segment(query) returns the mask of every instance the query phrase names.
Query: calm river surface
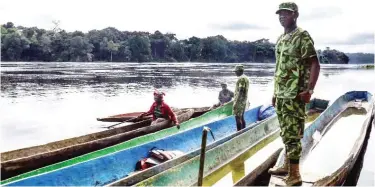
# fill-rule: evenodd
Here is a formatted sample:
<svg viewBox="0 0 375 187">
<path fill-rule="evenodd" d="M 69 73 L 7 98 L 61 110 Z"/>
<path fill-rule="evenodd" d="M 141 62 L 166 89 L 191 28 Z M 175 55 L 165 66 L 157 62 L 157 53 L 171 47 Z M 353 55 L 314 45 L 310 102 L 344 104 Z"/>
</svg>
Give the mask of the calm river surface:
<svg viewBox="0 0 375 187">
<path fill-rule="evenodd" d="M 166 92 L 165 101 L 171 106 L 180 108 L 209 106 L 217 102 L 218 94 L 220 90 L 220 82 L 225 81 L 228 85 L 229 89 L 233 90 L 235 85 L 236 77 L 232 71 L 236 64 L 209 63 L 79 63 L 58 63 L 14 62 L 10 63 L 1 62 L 1 105 L 0 109 L 1 119 L 1 152 L 37 145 L 102 130 L 101 125 L 105 122 L 98 122 L 95 118 L 122 113 L 137 111 L 146 111 L 153 101 L 153 92 L 155 88 Z M 313 97 L 333 100 L 348 91 L 355 90 L 365 90 L 375 93 L 374 70 L 359 69 L 354 65 L 321 65 L 321 73 Z M 273 87 L 273 80 L 274 64 L 245 64 L 246 74 L 250 79 L 249 99 L 252 106 L 270 103 Z"/>
</svg>

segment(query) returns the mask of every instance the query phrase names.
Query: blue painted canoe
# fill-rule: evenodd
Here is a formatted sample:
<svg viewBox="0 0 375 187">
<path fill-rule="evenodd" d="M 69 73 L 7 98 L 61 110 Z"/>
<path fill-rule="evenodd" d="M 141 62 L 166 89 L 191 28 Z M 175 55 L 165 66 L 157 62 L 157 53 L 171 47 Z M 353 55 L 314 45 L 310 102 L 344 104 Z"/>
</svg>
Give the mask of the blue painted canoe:
<svg viewBox="0 0 375 187">
<path fill-rule="evenodd" d="M 227 166 L 228 166 L 227 162 L 233 158 L 242 157 L 240 158 L 251 156 L 272 142 L 279 137 L 279 123 L 276 115 L 272 115 L 272 116 L 260 122 L 252 128 L 248 127 L 242 130 L 244 133 L 237 133 L 230 139 L 221 144 L 214 143 L 216 146 L 206 152 L 203 175 L 217 179 L 222 175 L 230 174 Z M 163 168 L 156 166 L 159 172 L 154 172 L 155 176 L 149 177 L 149 172 L 143 172 L 114 183 L 109 184 L 115 186 L 132 185 L 136 182 L 135 186 L 196 186 L 197 179 L 200 162 L 200 154 L 194 157 L 173 167 L 166 167 L 167 163 L 163 164 Z M 329 101 L 314 99 L 310 104 L 306 106 L 308 116 L 308 120 L 313 120 L 317 113 L 319 116 L 320 111 L 325 109 Z M 237 168 L 233 170 L 239 169 L 237 163 L 228 168 Z M 207 185 L 204 178 L 203 182 L 203 186 Z M 225 167 L 227 169 L 220 170 Z M 154 168 L 149 169 L 153 170 Z"/>
<path fill-rule="evenodd" d="M 300 160 L 300 170 L 303 186 L 340 186 L 344 183 L 347 176 L 353 167 L 359 155 L 369 126 L 371 121 L 375 98 L 368 91 L 352 91 L 346 93 L 338 98 L 324 113 L 305 130 L 303 139 L 301 140 L 302 144 L 302 154 Z M 268 186 L 276 186 L 285 185 L 282 176 L 272 175 Z M 276 166 L 282 165 L 284 158 L 284 150 L 276 161 Z"/>
<path fill-rule="evenodd" d="M 151 142 L 127 149 L 108 155 L 57 170 L 47 173 L 6 184 L 8 186 L 22 186 L 26 185 L 30 186 L 65 186 L 69 185 L 78 186 L 88 186 L 105 185 L 125 177 L 135 170 L 135 168 L 137 161 L 148 156 L 148 151 L 154 147 L 166 150 L 178 150 L 186 153 L 198 149 L 201 143 L 201 133 L 204 126 L 200 126 L 195 128 L 191 129 Z M 233 115 L 224 119 L 206 124 L 212 131 L 216 139 L 220 139 L 236 132 L 235 119 Z M 259 120 L 258 116 L 262 116 L 263 113 L 269 113 L 265 116 L 271 116 L 274 112 L 268 112 L 274 110 L 273 107 L 267 108 L 259 106 L 245 112 L 245 119 L 247 126 L 253 126 L 260 123 L 254 123 Z M 207 140 L 208 145 L 209 144 L 214 141 L 210 135 Z"/>
<path fill-rule="evenodd" d="M 109 186 L 130 186 L 147 179 L 153 176 L 185 162 L 199 155 L 201 150 L 200 148 L 182 156 L 168 161 L 153 167 L 134 174 L 109 184 Z M 253 132 L 248 132 L 254 128 L 248 127 L 243 130 L 239 131 L 235 133 L 218 140 L 210 144 L 207 144 L 206 151 L 209 151 L 225 144 L 230 144 L 231 141 L 236 141 L 233 139 L 240 139 L 247 136 L 253 136 L 252 140 L 247 142 L 243 145 L 246 146 L 251 145 L 251 141 L 255 142 L 254 135 L 250 134 Z M 312 99 L 308 105 L 307 103 L 306 109 L 308 116 L 308 121 L 315 119 L 321 112 L 325 110 L 328 105 L 329 101 L 320 99 Z M 265 120 L 259 121 L 256 123 L 263 123 L 255 126 L 258 128 L 268 128 L 264 130 L 268 133 L 272 132 L 272 124 L 275 123 L 275 119 L 277 123 L 276 115 L 268 117 L 273 114 L 272 110 L 267 110 L 262 111 L 259 116 L 263 119 L 262 115 L 266 115 L 267 119 Z M 237 148 L 240 147 L 238 143 L 235 143 Z M 256 136 L 262 137 L 264 135 L 258 134 Z M 197 167 L 195 171 L 198 171 Z M 197 177 L 194 174 L 193 177 Z M 254 133 L 259 133 L 258 131 Z M 278 126 L 278 122 L 276 125 Z"/>
</svg>

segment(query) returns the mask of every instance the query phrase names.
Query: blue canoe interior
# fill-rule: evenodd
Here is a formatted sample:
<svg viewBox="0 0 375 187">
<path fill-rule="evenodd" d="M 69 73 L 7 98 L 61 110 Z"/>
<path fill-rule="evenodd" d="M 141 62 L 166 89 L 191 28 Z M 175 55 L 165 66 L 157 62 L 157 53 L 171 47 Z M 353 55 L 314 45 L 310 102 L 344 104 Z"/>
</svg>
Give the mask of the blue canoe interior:
<svg viewBox="0 0 375 187">
<path fill-rule="evenodd" d="M 22 186 L 26 185 L 30 186 L 64 186 L 68 185 L 79 186 L 89 186 L 106 185 L 110 183 L 123 178 L 135 171 L 136 163 L 143 158 L 147 157 L 150 150 L 155 147 L 159 149 L 170 150 L 177 150 L 186 153 L 199 149 L 201 145 L 201 140 L 203 125 L 192 129 L 151 142 L 144 144 L 91 160 L 79 164 L 64 168 L 40 175 L 24 179 L 7 184 L 7 186 Z M 210 128 L 213 133 L 213 138 L 210 134 L 207 138 L 207 145 L 211 144 L 215 141 L 229 136 L 237 132 L 235 119 L 233 115 L 224 119 L 206 124 L 205 126 Z M 264 106 L 259 106 L 254 108 L 250 109 L 245 112 L 245 120 L 248 127 L 254 126 L 260 123 L 255 123 L 274 114 L 274 107 Z"/>
</svg>

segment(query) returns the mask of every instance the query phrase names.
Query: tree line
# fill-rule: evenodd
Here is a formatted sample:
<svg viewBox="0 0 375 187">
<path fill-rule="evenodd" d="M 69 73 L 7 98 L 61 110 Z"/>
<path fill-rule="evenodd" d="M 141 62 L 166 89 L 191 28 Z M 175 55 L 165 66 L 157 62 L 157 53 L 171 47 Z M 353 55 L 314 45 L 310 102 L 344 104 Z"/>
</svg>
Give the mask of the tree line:
<svg viewBox="0 0 375 187">
<path fill-rule="evenodd" d="M 12 22 L 1 25 L 1 61 L 15 61 L 78 62 L 101 61 L 126 62 L 184 62 L 188 61 L 195 62 L 274 62 L 275 58 L 274 48 L 275 44 L 264 38 L 254 41 L 231 41 L 220 35 L 203 38 L 193 37 L 182 40 L 177 39 L 175 34 L 171 33 L 162 33 L 156 30 L 154 33 L 144 32 L 140 32 L 120 31 L 115 28 L 110 27 L 100 30 L 91 30 L 86 33 L 80 31 L 68 32 L 59 28 L 57 22 L 55 22 L 55 27 L 50 30 L 40 29 L 36 27 L 31 27 L 15 26 Z M 320 60 L 325 63 L 348 63 L 349 59 L 345 54 L 339 51 L 327 49 L 323 51 L 319 51 Z"/>
</svg>

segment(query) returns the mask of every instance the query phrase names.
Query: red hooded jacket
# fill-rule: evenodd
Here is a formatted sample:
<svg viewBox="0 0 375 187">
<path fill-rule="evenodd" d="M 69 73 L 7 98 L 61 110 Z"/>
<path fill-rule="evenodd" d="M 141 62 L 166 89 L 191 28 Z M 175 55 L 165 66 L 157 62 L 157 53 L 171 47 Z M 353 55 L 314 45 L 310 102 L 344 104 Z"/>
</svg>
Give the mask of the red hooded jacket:
<svg viewBox="0 0 375 187">
<path fill-rule="evenodd" d="M 160 108 L 161 112 L 163 116 L 168 116 L 168 118 L 172 120 L 175 124 L 179 124 L 178 123 L 177 119 L 174 113 L 168 105 L 162 101 Z M 153 118 L 153 120 L 156 120 L 156 117 L 154 113 L 155 109 L 157 105 L 157 104 L 158 103 L 154 102 L 148 112 L 147 112 L 142 115 L 148 115 L 152 114 Z"/>
</svg>

